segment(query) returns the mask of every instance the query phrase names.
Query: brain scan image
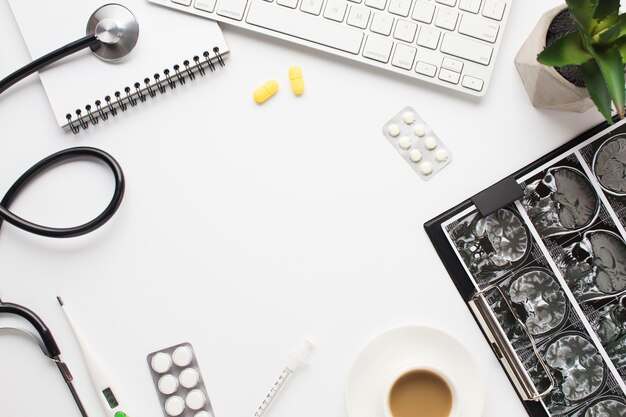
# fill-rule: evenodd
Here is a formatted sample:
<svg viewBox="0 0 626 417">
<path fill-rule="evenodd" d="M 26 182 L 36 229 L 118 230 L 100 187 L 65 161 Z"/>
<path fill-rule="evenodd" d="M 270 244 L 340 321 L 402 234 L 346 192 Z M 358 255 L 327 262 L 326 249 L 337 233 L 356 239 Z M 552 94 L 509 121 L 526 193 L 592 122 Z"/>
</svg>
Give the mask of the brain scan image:
<svg viewBox="0 0 626 417">
<path fill-rule="evenodd" d="M 615 341 L 604 347 L 606 351 L 614 365 L 617 369 L 626 368 L 626 335 L 623 335 Z"/>
<path fill-rule="evenodd" d="M 626 366 L 626 297 L 622 296 L 620 299 L 605 306 L 597 311 L 597 318 L 591 323 L 593 328 L 612 361 L 617 368 L 621 368 Z"/>
<path fill-rule="evenodd" d="M 604 142 L 597 151 L 593 163 L 593 170 L 598 181 L 605 190 L 613 194 L 626 196 L 626 136 L 618 135 Z"/>
<path fill-rule="evenodd" d="M 588 408 L 583 415 L 585 417 L 626 417 L 626 406 L 623 402 L 616 399 L 607 399 L 597 402 Z"/>
<path fill-rule="evenodd" d="M 477 277 L 493 275 L 500 273 L 505 273 L 507 268 L 524 258 L 530 251 L 529 233 L 519 216 L 513 211 L 506 209 L 500 209 L 495 213 L 484 218 L 477 217 L 468 223 L 462 225 L 461 233 L 455 233 L 456 237 L 455 242 L 461 256 L 473 275 Z"/>
<path fill-rule="evenodd" d="M 596 332 L 602 343 L 605 346 L 617 341 L 626 333 L 626 297 L 621 297 L 618 302 L 609 304 L 598 310 L 598 317 L 592 324 L 592 326 Z"/>
<path fill-rule="evenodd" d="M 525 323 L 529 331 L 533 335 L 540 335 L 556 328 L 563 322 L 566 312 L 566 299 L 563 291 L 552 275 L 542 270 L 532 270 L 529 272 L 523 273 L 520 277 L 514 280 L 509 290 L 510 300 L 514 303 L 522 304 L 527 313 Z"/>
<path fill-rule="evenodd" d="M 584 337 L 577 335 L 567 335 L 558 339 L 549 346 L 545 354 L 545 361 L 547 365 L 557 371 L 554 375 L 557 385 L 566 400 L 570 402 L 580 401 L 590 396 L 600 388 L 604 378 L 604 366 L 601 356 L 593 345 Z"/>
<path fill-rule="evenodd" d="M 509 306 L 506 301 L 502 299 L 500 294 L 496 292 L 491 293 L 493 297 L 490 301 L 490 306 L 507 338 L 515 349 L 524 349 L 531 346 L 531 342 L 523 328 L 518 321 L 517 317 L 524 317 L 523 313 L 514 314 L 512 310 Z M 516 306 L 514 303 L 513 305 L 514 309 Z"/>
<path fill-rule="evenodd" d="M 532 222 L 541 236 L 546 237 L 578 231 L 592 224 L 599 212 L 600 206 L 600 201 L 590 181 L 582 172 L 570 167 L 556 167 L 548 170 L 543 179 L 535 181 L 526 187 L 523 203 Z"/>
<path fill-rule="evenodd" d="M 582 240 L 564 249 L 564 254 L 557 259 L 557 264 L 564 274 L 565 279 L 572 290 L 577 300 L 582 302 L 591 299 L 614 295 L 626 290 L 626 244 L 622 238 L 613 232 L 605 230 L 589 231 L 584 234 Z"/>
</svg>

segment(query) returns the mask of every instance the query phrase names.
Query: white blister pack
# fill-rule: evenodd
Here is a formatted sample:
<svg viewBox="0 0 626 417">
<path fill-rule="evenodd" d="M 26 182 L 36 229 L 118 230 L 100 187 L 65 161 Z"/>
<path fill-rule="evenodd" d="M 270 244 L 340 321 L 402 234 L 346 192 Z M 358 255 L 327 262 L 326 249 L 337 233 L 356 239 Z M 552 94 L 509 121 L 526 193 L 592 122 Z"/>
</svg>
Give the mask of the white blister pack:
<svg viewBox="0 0 626 417">
<path fill-rule="evenodd" d="M 150 353 L 147 357 L 148 364 L 157 392 L 160 402 L 166 417 L 215 417 L 193 348 L 188 342 Z"/>
<path fill-rule="evenodd" d="M 418 174 L 424 180 L 428 180 L 452 161 L 452 155 L 448 149 L 433 130 L 419 115 L 412 107 L 406 107 L 396 115 L 383 126 L 383 134 L 400 154 Z"/>
</svg>

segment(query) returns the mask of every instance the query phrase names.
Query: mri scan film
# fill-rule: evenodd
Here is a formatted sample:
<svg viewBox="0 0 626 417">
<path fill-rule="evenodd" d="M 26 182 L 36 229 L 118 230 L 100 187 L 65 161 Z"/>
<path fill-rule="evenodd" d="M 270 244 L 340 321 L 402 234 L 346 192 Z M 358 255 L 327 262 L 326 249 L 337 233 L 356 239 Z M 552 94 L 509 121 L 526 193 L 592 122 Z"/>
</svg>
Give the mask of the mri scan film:
<svg viewBox="0 0 626 417">
<path fill-rule="evenodd" d="M 514 280 L 509 290 L 510 300 L 514 303 L 523 305 L 526 311 L 526 318 L 525 323 L 530 333 L 534 335 L 538 335 L 550 331 L 558 326 L 563 322 L 566 312 L 566 302 L 565 295 L 563 291 L 552 275 L 542 270 L 532 270 L 523 274 L 518 278 Z"/>
<path fill-rule="evenodd" d="M 531 244 L 530 234 L 517 212 L 507 208 L 504 208 L 485 218 L 481 218 L 477 213 L 469 216 L 453 227 L 451 234 L 457 249 L 465 264 L 475 278 L 482 282 L 488 282 L 500 277 L 510 270 L 522 264 L 525 259 L 530 252 Z"/>
<path fill-rule="evenodd" d="M 605 230 L 595 230 L 584 233 L 581 240 L 565 248 L 562 256 L 555 260 L 574 295 L 580 303 L 591 299 L 616 295 L 626 290 L 626 244 L 620 236 L 613 232 Z"/>
<path fill-rule="evenodd" d="M 490 343 L 496 344 L 494 351 L 512 381 L 525 371 L 534 385 L 534 392 L 542 394 L 538 402 L 523 402 L 531 417 L 626 417 L 626 121 L 617 121 L 613 126 L 600 125 L 498 183 L 514 188 L 512 178 L 523 189 L 523 196 L 483 219 L 472 198 L 429 222 L 426 228 L 460 293 L 466 301 Z M 498 201 L 498 187 L 490 187 L 482 192 Z"/>
<path fill-rule="evenodd" d="M 600 208 L 600 201 L 592 185 L 586 176 L 578 170 L 567 166 L 549 168 L 542 179 L 532 182 L 526 186 L 524 199 L 522 203 L 526 210 L 533 224 L 542 238 L 575 232 L 591 225 L 597 216 Z"/>
<path fill-rule="evenodd" d="M 601 145 L 596 153 L 593 164 L 593 171 L 598 181 L 604 190 L 612 194 L 620 196 L 626 196 L 626 135 L 618 135 L 609 139 Z"/>
<path fill-rule="evenodd" d="M 602 359 L 594 345 L 580 335 L 574 334 L 561 337 L 549 346 L 545 354 L 545 360 L 547 365 L 555 370 L 554 374 L 557 380 L 557 388 L 563 395 L 566 401 L 571 402 L 583 400 L 599 389 L 603 381 L 605 369 Z"/>
</svg>

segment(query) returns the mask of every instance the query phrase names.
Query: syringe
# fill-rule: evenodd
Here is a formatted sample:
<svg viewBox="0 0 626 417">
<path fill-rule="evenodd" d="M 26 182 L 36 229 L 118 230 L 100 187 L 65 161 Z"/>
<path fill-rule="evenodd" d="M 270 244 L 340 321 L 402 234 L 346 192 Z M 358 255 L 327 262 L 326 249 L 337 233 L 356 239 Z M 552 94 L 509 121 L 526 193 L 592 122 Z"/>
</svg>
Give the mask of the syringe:
<svg viewBox="0 0 626 417">
<path fill-rule="evenodd" d="M 302 363 L 305 363 L 313 347 L 312 343 L 308 339 L 291 351 L 289 356 L 288 363 L 277 380 L 274 384 L 257 410 L 254 415 L 254 417 L 261 417 L 265 414 L 272 403 L 282 389 L 289 378 Z"/>
</svg>

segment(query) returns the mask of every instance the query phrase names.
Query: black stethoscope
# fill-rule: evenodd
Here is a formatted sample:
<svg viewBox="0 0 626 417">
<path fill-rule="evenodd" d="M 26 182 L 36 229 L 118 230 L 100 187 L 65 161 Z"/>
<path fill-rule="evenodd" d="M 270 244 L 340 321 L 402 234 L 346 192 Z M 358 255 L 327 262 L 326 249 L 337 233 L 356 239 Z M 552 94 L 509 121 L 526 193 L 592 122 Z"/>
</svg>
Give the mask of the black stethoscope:
<svg viewBox="0 0 626 417">
<path fill-rule="evenodd" d="M 25 231 L 42 236 L 57 238 L 66 238 L 80 236 L 91 232 L 102 226 L 115 214 L 121 203 L 124 194 L 125 184 L 123 172 L 118 162 L 109 154 L 99 149 L 91 147 L 74 147 L 57 152 L 40 161 L 19 177 L 0 202 L 0 228 L 5 221 Z M 55 166 L 74 160 L 89 160 L 104 163 L 112 172 L 115 182 L 115 189 L 111 200 L 103 212 L 90 221 L 81 225 L 63 228 L 54 228 L 33 223 L 18 216 L 9 210 L 9 206 L 24 187 L 32 180 Z M 88 20 L 85 37 L 62 47 L 32 62 L 0 81 L 0 94 L 23 79 L 61 59 L 89 47 L 95 55 L 106 61 L 117 61 L 128 55 L 137 43 L 139 31 L 138 23 L 133 14 L 125 7 L 118 4 L 106 4 L 95 11 Z M 72 376 L 67 366 L 60 358 L 60 350 L 47 326 L 33 311 L 20 305 L 0 301 L 0 313 L 16 315 L 24 319 L 34 328 L 35 332 L 25 329 L 13 327 L 0 329 L 25 333 L 35 339 L 45 355 L 54 361 L 63 377 L 83 417 L 88 416 L 72 384 Z"/>
</svg>

